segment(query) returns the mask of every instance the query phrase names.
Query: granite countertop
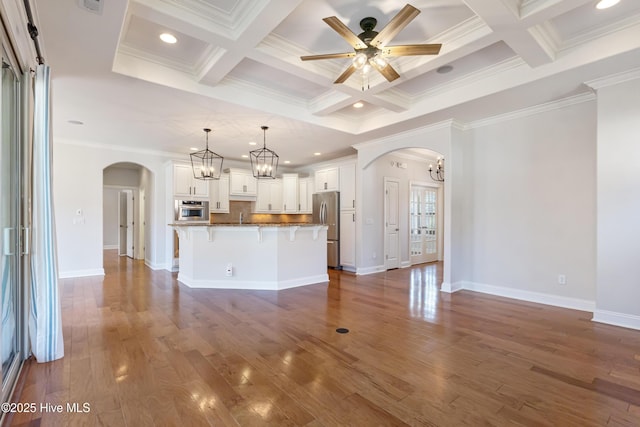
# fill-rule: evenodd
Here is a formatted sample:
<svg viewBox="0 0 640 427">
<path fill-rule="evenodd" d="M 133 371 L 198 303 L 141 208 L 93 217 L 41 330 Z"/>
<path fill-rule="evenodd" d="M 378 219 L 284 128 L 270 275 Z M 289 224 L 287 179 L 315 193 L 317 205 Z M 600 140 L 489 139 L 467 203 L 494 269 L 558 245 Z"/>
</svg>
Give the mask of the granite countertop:
<svg viewBox="0 0 640 427">
<path fill-rule="evenodd" d="M 253 227 L 290 227 L 294 226 L 299 227 L 310 227 L 321 226 L 324 224 L 304 223 L 241 223 L 243 224 L 235 223 L 215 223 L 211 224 L 207 222 L 199 221 L 185 221 L 183 222 L 167 224 L 170 226 L 183 227 Z"/>
</svg>

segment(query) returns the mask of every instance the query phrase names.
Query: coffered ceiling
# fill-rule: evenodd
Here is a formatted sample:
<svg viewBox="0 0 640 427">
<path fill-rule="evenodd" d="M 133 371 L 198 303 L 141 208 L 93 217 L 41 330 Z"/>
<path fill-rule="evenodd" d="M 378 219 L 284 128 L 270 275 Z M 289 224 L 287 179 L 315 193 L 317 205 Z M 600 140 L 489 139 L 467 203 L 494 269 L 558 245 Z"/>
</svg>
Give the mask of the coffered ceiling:
<svg viewBox="0 0 640 427">
<path fill-rule="evenodd" d="M 591 91 L 583 82 L 640 67 L 640 0 L 625 0 L 606 10 L 595 9 L 596 0 L 411 0 L 411 4 L 421 11 L 389 44 L 442 43 L 440 55 L 399 57 L 389 60 L 401 77 L 390 83 L 374 71 L 367 81 L 355 74 L 343 84 L 332 83 L 349 66 L 351 58 L 301 62 L 300 56 L 353 51 L 346 41 L 321 20 L 335 15 L 357 35 L 361 18 L 370 16 L 378 19 L 378 32 L 407 3 L 403 0 L 183 0 L 105 0 L 101 15 L 80 7 L 85 0 L 35 0 L 46 62 L 52 66 L 54 93 L 54 136 L 58 139 L 127 146 L 131 148 L 188 154 L 190 147 L 203 147 L 205 126 L 214 129 L 209 144 L 226 158 L 242 159 L 252 141 L 262 142 L 261 125 L 268 125 L 267 145 L 295 166 L 349 154 L 351 145 L 448 119 L 468 122 Z M 165 44 L 158 35 L 168 32 L 177 37 L 177 44 Z M 365 105 L 360 110 L 351 106 L 359 100 Z M 441 73 L 441 66 L 450 66 L 450 72 Z M 71 124 L 74 119 L 85 124 Z"/>
</svg>

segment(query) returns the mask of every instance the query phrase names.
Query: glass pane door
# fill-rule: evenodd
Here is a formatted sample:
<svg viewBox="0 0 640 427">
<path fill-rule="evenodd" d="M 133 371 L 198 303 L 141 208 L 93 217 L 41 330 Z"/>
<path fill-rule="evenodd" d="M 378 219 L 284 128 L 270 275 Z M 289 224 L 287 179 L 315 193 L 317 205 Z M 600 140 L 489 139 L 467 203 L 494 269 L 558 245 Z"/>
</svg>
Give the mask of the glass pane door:
<svg viewBox="0 0 640 427">
<path fill-rule="evenodd" d="M 0 126 L 0 236 L 1 243 L 0 252 L 1 307 L 0 352 L 2 363 L 2 400 L 6 400 L 17 374 L 17 367 L 21 361 L 19 353 L 20 321 L 20 247 L 19 243 L 20 227 L 20 186 L 20 159 L 18 127 L 19 98 L 18 91 L 18 78 L 6 59 L 6 54 L 3 50 L 2 83 L 0 89 L 0 111 L 1 115 Z"/>
<path fill-rule="evenodd" d="M 412 185 L 410 195 L 410 247 L 411 263 L 414 264 L 436 261 L 438 257 L 438 188 L 415 185 Z"/>
</svg>

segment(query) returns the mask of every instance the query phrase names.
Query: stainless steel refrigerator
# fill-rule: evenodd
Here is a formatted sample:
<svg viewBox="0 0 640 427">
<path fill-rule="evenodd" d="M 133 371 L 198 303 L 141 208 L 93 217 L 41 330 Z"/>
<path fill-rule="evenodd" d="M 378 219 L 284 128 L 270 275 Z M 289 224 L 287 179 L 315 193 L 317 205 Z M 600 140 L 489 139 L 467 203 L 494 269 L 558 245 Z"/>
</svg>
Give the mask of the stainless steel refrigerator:
<svg viewBox="0 0 640 427">
<path fill-rule="evenodd" d="M 336 268 L 340 268 L 340 246 L 339 242 L 340 230 L 340 226 L 339 222 L 340 218 L 339 212 L 340 208 L 339 204 L 340 202 L 339 192 L 335 191 L 333 192 L 325 192 L 313 194 L 313 222 L 319 224 L 323 224 L 328 226 L 327 237 L 327 259 L 328 267 Z"/>
</svg>

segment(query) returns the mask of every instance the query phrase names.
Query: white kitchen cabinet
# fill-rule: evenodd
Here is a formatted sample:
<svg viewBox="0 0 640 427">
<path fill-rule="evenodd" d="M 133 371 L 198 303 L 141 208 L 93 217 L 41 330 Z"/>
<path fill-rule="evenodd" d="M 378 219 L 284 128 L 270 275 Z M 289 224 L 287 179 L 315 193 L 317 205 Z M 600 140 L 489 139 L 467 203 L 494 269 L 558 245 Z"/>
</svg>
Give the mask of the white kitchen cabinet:
<svg viewBox="0 0 640 427">
<path fill-rule="evenodd" d="M 237 169 L 230 168 L 229 171 L 229 177 L 230 181 L 229 194 L 233 196 L 257 196 L 257 180 L 253 176 L 251 170 Z"/>
<path fill-rule="evenodd" d="M 282 212 L 286 214 L 299 213 L 299 179 L 297 174 L 282 174 Z"/>
<path fill-rule="evenodd" d="M 333 168 L 328 168 L 315 171 L 315 192 L 332 191 L 339 191 L 339 168 L 335 167 L 331 167 Z"/>
<path fill-rule="evenodd" d="M 356 261 L 355 251 L 356 245 L 356 232 L 355 211 L 351 210 L 352 211 L 340 211 L 340 265 L 348 270 L 355 269 Z"/>
<path fill-rule="evenodd" d="M 356 163 L 348 163 L 350 164 L 341 165 L 339 169 L 339 180 L 340 202 L 340 210 L 351 209 L 356 209 Z"/>
<path fill-rule="evenodd" d="M 298 182 L 299 186 L 298 199 L 298 213 L 305 214 L 312 214 L 312 199 L 313 189 L 312 182 L 311 178 L 299 178 Z"/>
<path fill-rule="evenodd" d="M 174 164 L 173 169 L 174 198 L 201 199 L 209 199 L 209 180 L 199 180 L 194 178 L 191 165 L 179 164 Z"/>
<path fill-rule="evenodd" d="M 229 174 L 222 174 L 219 180 L 214 180 L 210 181 L 210 191 L 209 206 L 210 212 L 219 213 L 229 213 Z"/>
<path fill-rule="evenodd" d="M 260 213 L 282 213 L 282 180 L 278 179 L 259 179 L 257 186 L 257 196 L 255 208 L 255 212 Z"/>
</svg>

